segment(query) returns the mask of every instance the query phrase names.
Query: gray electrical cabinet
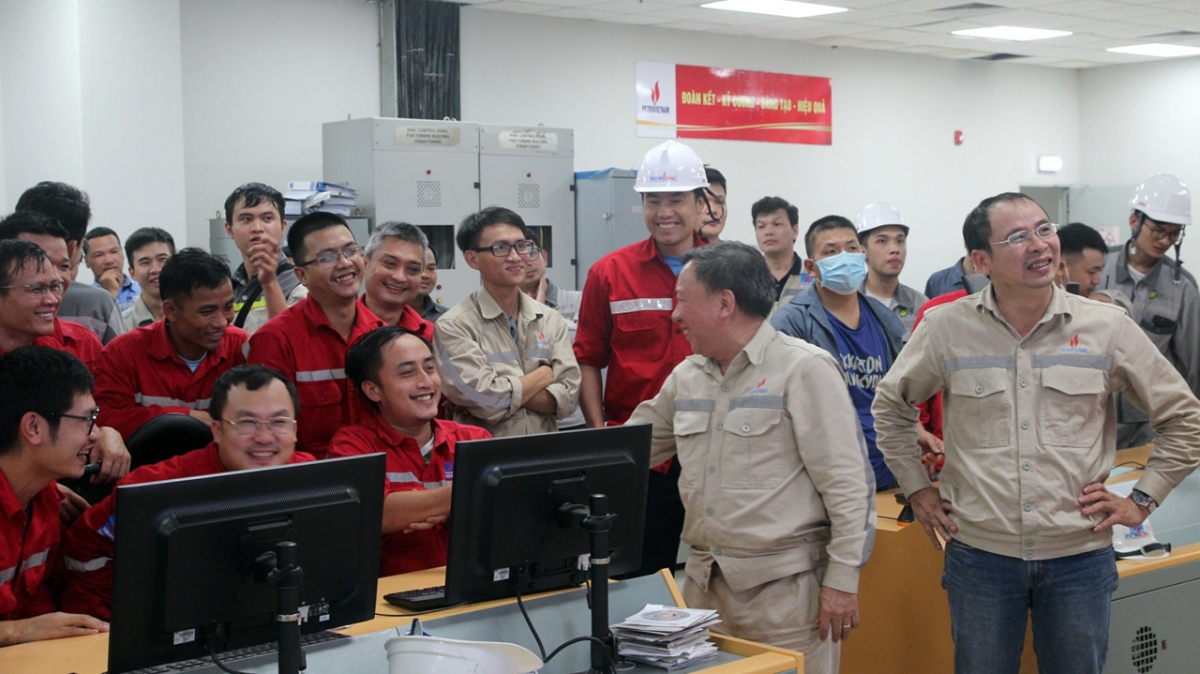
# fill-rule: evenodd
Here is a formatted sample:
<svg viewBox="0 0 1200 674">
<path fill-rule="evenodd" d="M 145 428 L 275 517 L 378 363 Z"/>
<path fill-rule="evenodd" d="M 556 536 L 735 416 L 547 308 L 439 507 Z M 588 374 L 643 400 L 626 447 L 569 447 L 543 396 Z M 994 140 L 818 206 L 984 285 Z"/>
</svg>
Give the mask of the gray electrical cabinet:
<svg viewBox="0 0 1200 674">
<path fill-rule="evenodd" d="M 631 170 L 611 168 L 607 170 L 577 173 L 575 177 L 576 191 L 576 284 L 582 289 L 591 266 L 603 256 L 617 249 L 646 239 L 648 235 L 643 216 L 640 195 L 633 189 L 636 172 Z"/>
<path fill-rule="evenodd" d="M 355 188 L 359 192 L 358 205 L 375 223 L 398 219 L 419 226 L 427 235 L 438 259 L 439 277 L 433 300 L 452 306 L 479 287 L 479 273 L 467 266 L 454 241 L 455 228 L 465 217 L 485 206 L 496 205 L 514 210 L 538 233 L 550 255 L 549 277 L 562 288 L 574 288 L 574 212 L 571 189 L 573 178 L 573 130 L 490 125 L 461 122 L 385 118 L 365 118 L 323 124 L 323 179 Z"/>
<path fill-rule="evenodd" d="M 575 221 L 572 188 L 574 166 L 573 131 L 569 129 L 480 125 L 479 168 L 481 180 L 479 197 L 481 207 L 497 205 L 514 210 L 537 235 L 539 246 L 548 251 L 547 276 L 559 287 L 573 290 L 576 286 L 575 266 Z"/>
</svg>

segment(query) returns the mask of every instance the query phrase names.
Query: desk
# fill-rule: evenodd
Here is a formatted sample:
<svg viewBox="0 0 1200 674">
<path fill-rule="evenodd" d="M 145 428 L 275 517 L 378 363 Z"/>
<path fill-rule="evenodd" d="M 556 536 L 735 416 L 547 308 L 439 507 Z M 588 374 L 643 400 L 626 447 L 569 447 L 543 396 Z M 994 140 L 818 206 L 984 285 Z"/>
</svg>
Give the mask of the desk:
<svg viewBox="0 0 1200 674">
<path fill-rule="evenodd" d="M 395 634 L 394 628 L 410 625 L 412 619 L 381 599 L 375 612 L 389 614 L 339 631 L 354 638 L 308 648 L 309 672 L 388 673 L 383 644 Z M 0 672 L 7 674 L 101 674 L 107 665 L 107 634 L 0 647 Z M 421 616 L 428 633 L 458 638 L 466 636 L 478 640 L 502 640 L 517 643 L 537 652 L 533 640 L 512 599 L 453 608 Z M 803 671 L 801 654 L 720 635 L 712 635 L 722 651 L 718 660 L 687 671 L 714 674 L 771 674 Z M 575 636 L 587 633 L 590 628 L 582 589 L 541 594 L 524 601 L 548 649 L 565 640 L 565 633 Z M 647 602 L 682 606 L 682 598 L 669 573 L 610 584 L 610 617 L 613 623 L 641 609 Z M 444 580 L 444 568 L 380 579 L 379 596 L 392 592 L 439 585 Z M 566 649 L 542 670 L 546 674 L 587 669 L 589 649 L 583 644 Z M 265 656 L 237 662 L 237 668 L 252 672 L 275 673 L 274 658 Z M 220 674 L 215 665 L 194 671 L 198 674 Z M 641 673 L 664 671 L 646 666 L 627 671 Z"/>
<path fill-rule="evenodd" d="M 859 599 L 862 625 L 842 647 L 841 674 L 908 674 L 918 672 L 936 674 L 953 672 L 953 649 L 947 600 L 941 585 L 943 554 L 933 548 L 920 524 L 901 524 L 895 520 L 902 508 L 894 499 L 895 491 L 877 494 L 878 527 L 874 551 L 860 578 Z M 1151 633 L 1158 644 L 1167 643 L 1156 653 L 1140 651 L 1155 658 L 1146 673 L 1196 671 L 1200 656 L 1200 622 L 1194 618 L 1194 607 L 1200 604 L 1200 470 L 1182 483 L 1152 519 L 1158 540 L 1176 544 L 1170 557 L 1160 560 L 1117 562 L 1121 582 L 1114 594 L 1106 674 L 1136 674 L 1133 657 L 1141 629 L 1143 641 Z M 1117 451 L 1116 464 L 1144 465 L 1151 448 L 1147 446 Z M 1037 669 L 1031 646 L 1031 629 L 1027 629 L 1026 647 L 1022 655 L 1021 674 L 1035 674 Z M 1136 470 L 1116 475 L 1107 482 L 1117 490 L 1130 488 L 1141 472 Z"/>
</svg>

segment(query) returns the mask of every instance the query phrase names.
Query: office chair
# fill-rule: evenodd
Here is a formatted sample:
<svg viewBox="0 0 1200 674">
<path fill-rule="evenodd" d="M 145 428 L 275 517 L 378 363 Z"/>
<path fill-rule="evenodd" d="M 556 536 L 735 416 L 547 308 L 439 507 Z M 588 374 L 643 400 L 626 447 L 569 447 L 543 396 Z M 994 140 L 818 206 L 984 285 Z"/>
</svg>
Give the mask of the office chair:
<svg viewBox="0 0 1200 674">
<path fill-rule="evenodd" d="M 213 438 L 209 426 L 200 420 L 184 414 L 164 414 L 148 421 L 138 428 L 129 438 L 125 444 L 131 455 L 131 471 L 141 466 L 159 462 L 206 446 Z"/>
</svg>

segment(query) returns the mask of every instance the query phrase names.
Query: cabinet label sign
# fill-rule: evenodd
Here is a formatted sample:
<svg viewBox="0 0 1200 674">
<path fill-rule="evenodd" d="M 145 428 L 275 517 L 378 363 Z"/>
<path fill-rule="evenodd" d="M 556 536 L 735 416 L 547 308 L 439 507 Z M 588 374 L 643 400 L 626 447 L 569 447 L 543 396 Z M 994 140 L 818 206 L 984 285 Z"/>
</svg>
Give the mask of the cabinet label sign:
<svg viewBox="0 0 1200 674">
<path fill-rule="evenodd" d="M 832 145 L 832 117 L 831 82 L 829 78 L 733 69 L 639 61 L 636 65 L 637 136 L 653 138 L 700 138 L 802 144 Z"/>
</svg>

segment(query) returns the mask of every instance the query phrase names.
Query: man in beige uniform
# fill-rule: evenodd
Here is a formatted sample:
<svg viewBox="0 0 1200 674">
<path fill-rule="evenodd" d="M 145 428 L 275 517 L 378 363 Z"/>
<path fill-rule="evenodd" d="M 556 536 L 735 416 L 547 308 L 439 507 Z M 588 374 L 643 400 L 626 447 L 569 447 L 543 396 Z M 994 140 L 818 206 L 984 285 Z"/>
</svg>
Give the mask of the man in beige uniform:
<svg viewBox="0 0 1200 674">
<path fill-rule="evenodd" d="M 453 421 L 483 427 L 497 437 L 557 431 L 557 421 L 569 416 L 579 393 L 581 374 L 575 358 L 566 320 L 558 313 L 521 292 L 528 258 L 540 254 L 520 216 L 507 208 L 490 207 L 468 217 L 460 224 L 455 239 L 469 267 L 479 270 L 483 286 L 453 307 L 439 319 L 435 337 L 436 361 L 445 396 L 454 404 Z"/>
<path fill-rule="evenodd" d="M 627 423 L 653 423 L 652 465 L 678 454 L 682 470 L 679 487 L 686 512 L 682 540 L 691 546 L 684 595 L 689 606 L 718 609 L 723 622 L 718 629 L 736 636 L 804 652 L 806 674 L 837 672 L 841 642 L 858 625 L 857 590 L 859 571 L 870 555 L 875 528 L 873 476 L 857 417 L 837 363 L 823 350 L 775 331 L 766 320 L 775 300 L 775 282 L 760 252 L 744 244 L 730 241 L 697 248 L 686 254 L 677 285 L 673 320 L 681 326 L 694 352 L 671 372 L 658 395 L 640 404 Z"/>
<path fill-rule="evenodd" d="M 991 285 L 981 292 L 930 311 L 878 387 L 873 407 L 878 446 L 935 546 L 940 547 L 935 532 L 947 541 L 943 582 L 949 598 L 956 673 L 1017 673 L 1028 614 L 1032 612 L 1034 641 L 1040 672 L 1100 674 L 1105 664 L 1111 595 L 1118 581 L 1109 528 L 1114 524 L 1136 527 L 1200 461 L 1200 405 L 1181 376 L 1120 308 L 1070 295 L 1053 283 L 1060 256 L 1056 228 L 1036 203 L 1023 194 L 1005 193 L 982 201 L 967 218 L 962 231 L 974 267 L 991 278 Z M 1147 412 L 1158 437 L 1145 470 L 1129 499 L 1107 492 L 1103 484 L 1114 462 L 1116 433 L 1113 394 L 1120 391 Z M 940 489 L 931 484 L 916 446 L 916 404 L 944 391 L 945 460 Z"/>
</svg>

